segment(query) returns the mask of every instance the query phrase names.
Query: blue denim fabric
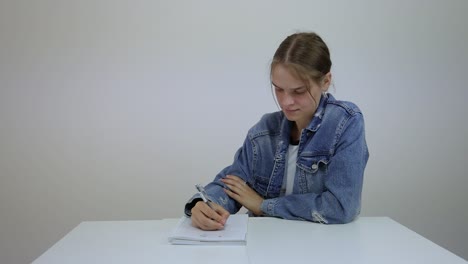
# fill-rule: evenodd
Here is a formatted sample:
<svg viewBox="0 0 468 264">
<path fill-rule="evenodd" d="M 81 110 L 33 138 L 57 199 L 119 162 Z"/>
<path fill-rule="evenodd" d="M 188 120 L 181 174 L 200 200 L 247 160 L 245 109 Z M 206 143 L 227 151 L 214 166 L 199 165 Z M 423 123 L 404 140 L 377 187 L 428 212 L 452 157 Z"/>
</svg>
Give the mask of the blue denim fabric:
<svg viewBox="0 0 468 264">
<path fill-rule="evenodd" d="M 330 93 L 322 96 L 314 117 L 308 127 L 302 131 L 299 144 L 296 172 L 292 194 L 280 197 L 280 192 L 285 171 L 286 156 L 289 144 L 291 121 L 288 121 L 281 111 L 264 115 L 259 122 L 250 129 L 242 146 L 236 153 L 232 164 L 221 171 L 210 184 L 206 185 L 206 190 L 211 200 L 221 205 L 231 213 L 235 213 L 242 207 L 239 203 L 227 196 L 223 190 L 224 184 L 219 180 L 229 174 L 238 176 L 245 180 L 254 190 L 264 198 L 261 208 L 265 216 L 279 217 L 284 219 L 303 220 L 331 224 L 346 223 L 351 221 L 359 215 L 361 207 L 361 197 L 364 170 L 369 156 L 365 138 L 364 123 L 362 114 L 358 107 L 351 102 L 337 101 Z M 190 203 L 199 196 L 195 195 L 186 205 L 185 213 L 190 214 Z"/>
</svg>

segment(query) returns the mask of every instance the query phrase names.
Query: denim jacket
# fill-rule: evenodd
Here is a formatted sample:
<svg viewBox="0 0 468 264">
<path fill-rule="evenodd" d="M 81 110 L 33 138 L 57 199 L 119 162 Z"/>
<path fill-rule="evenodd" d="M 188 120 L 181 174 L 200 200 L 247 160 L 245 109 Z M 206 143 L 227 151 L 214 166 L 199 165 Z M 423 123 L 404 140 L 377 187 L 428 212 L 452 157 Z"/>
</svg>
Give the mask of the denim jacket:
<svg viewBox="0 0 468 264">
<path fill-rule="evenodd" d="M 219 180 L 229 174 L 238 176 L 246 181 L 248 185 L 264 198 L 261 208 L 265 216 L 269 216 L 295 220 L 304 220 L 329 224 L 348 223 L 359 215 L 361 207 L 361 197 L 364 170 L 369 156 L 365 138 L 364 123 L 362 114 L 358 107 L 352 103 L 336 100 L 331 94 L 323 94 L 314 116 L 307 128 L 302 131 L 299 142 L 295 176 L 292 195 L 280 196 L 280 192 L 285 172 L 286 159 L 289 143 L 292 122 L 287 120 L 284 114 L 280 111 L 264 115 L 259 122 L 250 129 L 242 146 L 236 153 L 232 164 L 221 171 L 205 188 L 208 195 L 211 200 L 221 205 L 231 213 L 236 213 L 242 206 L 223 191 L 225 184 Z M 196 194 L 186 203 L 185 212 L 188 216 L 195 200 L 200 197 Z"/>
</svg>

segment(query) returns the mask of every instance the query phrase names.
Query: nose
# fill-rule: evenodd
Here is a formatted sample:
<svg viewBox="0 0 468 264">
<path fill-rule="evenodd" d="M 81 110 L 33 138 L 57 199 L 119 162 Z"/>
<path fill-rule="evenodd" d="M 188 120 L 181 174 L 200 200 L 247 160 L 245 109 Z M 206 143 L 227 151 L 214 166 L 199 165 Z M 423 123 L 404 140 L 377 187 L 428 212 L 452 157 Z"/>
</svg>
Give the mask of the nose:
<svg viewBox="0 0 468 264">
<path fill-rule="evenodd" d="M 293 96 L 288 93 L 285 93 L 283 97 L 283 104 L 286 106 L 292 105 L 294 104 L 294 100 Z"/>
</svg>

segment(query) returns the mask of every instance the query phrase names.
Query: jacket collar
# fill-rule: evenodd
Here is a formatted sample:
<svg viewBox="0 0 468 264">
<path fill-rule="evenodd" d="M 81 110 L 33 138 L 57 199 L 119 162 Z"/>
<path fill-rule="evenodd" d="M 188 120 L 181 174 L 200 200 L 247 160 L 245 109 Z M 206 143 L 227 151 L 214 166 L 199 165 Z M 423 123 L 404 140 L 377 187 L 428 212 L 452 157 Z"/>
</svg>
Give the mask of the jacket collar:
<svg viewBox="0 0 468 264">
<path fill-rule="evenodd" d="M 325 110 L 327 104 L 330 99 L 333 100 L 333 96 L 327 93 L 323 93 L 321 97 L 319 104 L 319 105 L 316 110 L 314 116 L 309 124 L 306 129 L 312 132 L 316 132 L 320 127 Z"/>
</svg>

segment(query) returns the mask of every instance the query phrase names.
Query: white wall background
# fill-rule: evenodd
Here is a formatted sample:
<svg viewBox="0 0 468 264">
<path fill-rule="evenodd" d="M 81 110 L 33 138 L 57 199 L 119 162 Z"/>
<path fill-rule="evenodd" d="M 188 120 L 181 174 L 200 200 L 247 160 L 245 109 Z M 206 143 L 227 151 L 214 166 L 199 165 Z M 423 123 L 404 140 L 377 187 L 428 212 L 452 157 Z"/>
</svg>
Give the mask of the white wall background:
<svg viewBox="0 0 468 264">
<path fill-rule="evenodd" d="M 36 1 L 0 0 L 0 263 L 27 263 L 35 259 L 83 220 L 113 220 L 156 219 L 181 216 L 184 203 L 194 191 L 194 183 L 207 183 L 222 168 L 230 163 L 246 132 L 264 113 L 278 110 L 270 93 L 268 73 L 269 62 L 278 44 L 288 35 L 299 30 L 317 31 L 329 45 L 332 55 L 336 97 L 357 103 L 365 114 L 367 139 L 371 155 L 365 175 L 362 216 L 388 216 L 468 260 L 468 172 L 468 112 L 465 103 L 468 98 L 468 2 L 463 0 L 433 1 L 343 1 L 105 1 Z"/>
</svg>

